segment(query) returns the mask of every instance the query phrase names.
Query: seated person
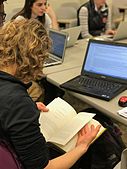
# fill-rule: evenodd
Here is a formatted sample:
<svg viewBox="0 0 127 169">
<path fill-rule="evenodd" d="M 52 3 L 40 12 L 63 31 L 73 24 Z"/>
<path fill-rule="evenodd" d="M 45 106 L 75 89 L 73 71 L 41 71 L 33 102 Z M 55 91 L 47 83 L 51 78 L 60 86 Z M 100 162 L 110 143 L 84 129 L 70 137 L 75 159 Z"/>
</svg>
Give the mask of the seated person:
<svg viewBox="0 0 127 169">
<path fill-rule="evenodd" d="M 107 4 L 106 5 L 106 0 L 89 0 L 89 1 L 81 6 L 78 10 L 78 25 L 81 25 L 81 38 L 84 38 L 92 36 L 99 36 L 106 33 L 107 34 L 112 34 L 116 33 L 112 30 L 111 29 L 111 13 L 109 8 Z"/>
<path fill-rule="evenodd" d="M 16 19 L 15 18 L 19 19 L 26 18 L 28 19 L 33 18 L 37 19 L 43 24 L 46 29 L 52 28 L 54 29 L 58 29 L 58 25 L 57 20 L 55 13 L 52 8 L 50 4 L 46 2 L 48 1 L 46 0 L 25 0 L 25 3 L 23 9 L 14 16 L 13 17 L 12 19 Z"/>
<path fill-rule="evenodd" d="M 0 125 L 3 132 L 0 131 L 0 139 L 4 137 L 5 138 L 2 134 L 3 133 L 7 136 L 7 141 L 12 145 L 13 149 L 21 163 L 24 169 L 62 169 L 67 169 L 71 168 L 74 164 L 82 156 L 86 153 L 90 145 L 95 138 L 100 128 L 100 124 L 96 127 L 92 125 L 91 126 L 87 125 L 80 130 L 78 137 L 76 147 L 69 152 L 65 154 L 51 160 L 49 158 L 49 153 L 48 149 L 47 144 L 43 135 L 40 131 L 39 122 L 38 117 L 39 119 L 40 111 L 37 109 L 41 109 L 45 108 L 44 105 L 36 105 L 28 94 L 27 91 L 28 87 L 30 87 L 30 81 L 38 79 L 44 74 L 42 69 L 44 60 L 46 57 L 50 49 L 50 40 L 48 36 L 47 32 L 41 23 L 35 19 L 28 19 L 30 20 L 22 19 L 24 20 L 15 21 L 15 20 L 5 24 L 2 28 L 0 32 L 0 41 L 2 42 L 0 48 L 0 111 Z"/>
</svg>

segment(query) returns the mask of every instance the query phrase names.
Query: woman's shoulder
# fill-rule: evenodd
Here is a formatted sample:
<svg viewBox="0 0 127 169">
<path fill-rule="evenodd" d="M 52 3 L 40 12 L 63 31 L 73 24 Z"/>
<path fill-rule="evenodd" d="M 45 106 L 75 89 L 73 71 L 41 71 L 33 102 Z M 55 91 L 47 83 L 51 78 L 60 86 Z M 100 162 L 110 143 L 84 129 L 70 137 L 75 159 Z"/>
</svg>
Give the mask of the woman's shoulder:
<svg viewBox="0 0 127 169">
<path fill-rule="evenodd" d="M 48 14 L 45 14 L 45 28 L 47 29 L 51 28 L 52 23 L 51 19 Z"/>
<path fill-rule="evenodd" d="M 16 17 L 15 20 L 17 20 L 17 21 L 25 19 L 23 16 L 20 15 Z"/>
<path fill-rule="evenodd" d="M 46 12 L 45 15 L 45 19 L 46 21 L 50 21 L 51 20 L 48 14 Z"/>
<path fill-rule="evenodd" d="M 88 13 L 88 10 L 86 6 L 83 6 L 81 7 L 79 12 L 82 13 Z"/>
</svg>

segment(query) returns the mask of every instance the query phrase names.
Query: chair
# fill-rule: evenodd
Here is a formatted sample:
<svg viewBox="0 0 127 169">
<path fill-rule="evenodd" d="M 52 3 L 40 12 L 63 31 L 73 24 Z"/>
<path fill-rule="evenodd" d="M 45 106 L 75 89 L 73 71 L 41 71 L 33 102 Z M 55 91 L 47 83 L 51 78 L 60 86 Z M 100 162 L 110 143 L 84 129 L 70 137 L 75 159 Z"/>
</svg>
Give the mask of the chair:
<svg viewBox="0 0 127 169">
<path fill-rule="evenodd" d="M 61 5 L 56 11 L 56 13 L 58 17 L 58 23 L 61 24 L 65 24 L 65 26 L 66 28 L 76 26 L 77 24 L 77 9 L 79 8 L 80 4 L 80 2 L 66 2 L 62 4 Z"/>
<path fill-rule="evenodd" d="M 127 7 L 127 1 L 125 0 L 120 1 L 118 0 L 112 0 L 112 11 L 113 21 L 117 26 L 122 20 L 126 20 L 127 16 L 127 9 L 126 11 Z"/>
</svg>

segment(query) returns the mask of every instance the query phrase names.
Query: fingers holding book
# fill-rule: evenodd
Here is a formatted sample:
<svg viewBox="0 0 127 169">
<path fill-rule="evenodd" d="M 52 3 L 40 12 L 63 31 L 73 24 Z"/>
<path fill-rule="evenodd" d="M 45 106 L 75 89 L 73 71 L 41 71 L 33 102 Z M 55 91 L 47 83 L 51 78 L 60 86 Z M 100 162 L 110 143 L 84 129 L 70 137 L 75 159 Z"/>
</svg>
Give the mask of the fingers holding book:
<svg viewBox="0 0 127 169">
<path fill-rule="evenodd" d="M 36 102 L 36 103 L 38 110 L 40 110 L 42 112 L 48 112 L 50 110 L 41 102 Z"/>
<path fill-rule="evenodd" d="M 78 138 L 76 146 L 80 145 L 81 144 L 85 145 L 85 146 L 89 147 L 90 144 L 94 141 L 97 136 L 98 132 L 100 131 L 101 125 L 94 126 L 93 124 L 89 125 L 88 123 L 79 131 L 78 136 Z"/>
</svg>

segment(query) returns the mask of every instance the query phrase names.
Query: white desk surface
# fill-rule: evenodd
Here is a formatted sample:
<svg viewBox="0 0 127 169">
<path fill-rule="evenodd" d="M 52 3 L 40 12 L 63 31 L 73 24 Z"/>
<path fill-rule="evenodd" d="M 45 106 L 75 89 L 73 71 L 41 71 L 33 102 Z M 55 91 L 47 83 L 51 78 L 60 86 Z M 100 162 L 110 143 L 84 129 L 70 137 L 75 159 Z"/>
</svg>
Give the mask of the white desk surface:
<svg viewBox="0 0 127 169">
<path fill-rule="evenodd" d="M 127 118 L 122 117 L 117 114 L 117 111 L 121 109 L 120 105 L 119 107 L 118 105 L 118 101 L 121 96 L 127 95 L 127 90 L 123 92 L 110 101 L 109 102 L 107 101 L 102 100 L 88 96 L 80 94 L 73 92 L 67 91 L 70 93 L 74 96 L 88 104 L 96 108 L 102 112 L 110 117 L 111 117 L 118 121 L 127 126 Z M 81 68 L 79 67 L 68 70 L 63 70 L 63 71 L 51 74 L 48 75 L 47 78 L 48 81 L 57 86 L 58 86 L 63 83 L 72 78 L 80 74 Z"/>
<path fill-rule="evenodd" d="M 66 48 L 65 55 L 65 57 L 63 63 L 58 65 L 54 66 L 45 67 L 43 71 L 44 71 L 44 75 L 45 73 L 46 75 L 58 72 L 65 70 L 66 70 L 78 67 L 82 65 L 85 55 L 86 48 L 88 43 L 86 40 L 78 40 L 74 46 L 69 48 Z"/>
</svg>

